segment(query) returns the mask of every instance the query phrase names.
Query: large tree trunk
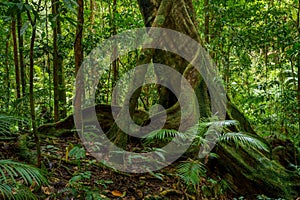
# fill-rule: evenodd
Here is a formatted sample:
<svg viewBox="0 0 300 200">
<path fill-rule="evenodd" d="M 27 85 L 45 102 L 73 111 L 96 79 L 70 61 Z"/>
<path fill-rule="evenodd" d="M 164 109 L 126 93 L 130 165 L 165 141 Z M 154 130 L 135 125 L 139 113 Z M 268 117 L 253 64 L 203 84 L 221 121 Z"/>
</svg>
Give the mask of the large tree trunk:
<svg viewBox="0 0 300 200">
<path fill-rule="evenodd" d="M 244 148 L 238 148 L 234 145 L 224 145 L 220 144 L 213 150 L 219 155 L 219 159 L 209 161 L 209 174 L 214 173 L 222 177 L 228 181 L 232 190 L 240 195 L 249 195 L 265 194 L 270 196 L 291 198 L 291 196 L 296 196 L 300 188 L 300 180 L 299 175 L 288 172 L 285 168 L 276 161 L 271 159 L 272 155 Z M 143 14 L 146 26 L 159 27 L 172 29 L 185 34 L 199 43 L 201 43 L 195 24 L 195 14 L 191 0 L 138 0 L 141 12 Z M 160 50 L 148 49 L 144 49 L 138 61 L 137 65 L 148 63 L 152 60 L 169 66 L 183 74 L 183 75 L 197 94 L 201 117 L 209 118 L 214 112 L 211 108 L 212 103 L 210 99 L 213 94 L 208 91 L 208 84 L 192 65 L 188 63 L 182 58 L 171 53 Z M 166 88 L 160 88 L 160 102 L 166 107 L 167 119 L 164 128 L 171 129 L 178 129 L 183 113 L 177 100 Z M 229 127 L 234 131 L 244 131 L 262 140 L 255 132 L 246 118 L 229 99 L 226 110 L 226 118 L 236 120 L 240 122 L 240 126 Z M 129 136 L 122 132 L 111 120 L 105 123 L 110 139 L 114 139 L 116 144 L 121 147 L 126 147 Z M 136 109 L 141 91 L 139 87 L 131 97 L 126 97 L 125 102 L 129 102 L 129 111 L 132 118 L 140 119 L 144 121 L 135 123 L 142 124 L 146 125 L 150 122 L 145 112 L 140 116 L 136 117 L 138 112 Z M 146 71 L 141 68 L 137 68 L 135 74 L 132 79 L 132 83 L 139 85 L 143 84 Z M 100 118 L 100 123 L 107 118 L 112 119 L 111 110 L 101 107 L 100 111 L 96 106 L 98 121 Z M 195 120 L 193 107 L 187 107 L 191 110 L 190 115 L 185 115 L 186 121 L 186 128 L 194 124 Z M 65 123 L 61 122 L 51 125 L 52 128 L 67 125 L 73 127 L 72 121 L 68 117 Z M 169 77 L 173 87 L 178 87 L 178 84 L 173 77 Z M 160 112 L 150 119 L 160 121 Z M 183 49 L 190 49 L 189 44 L 182 43 Z M 87 118 L 84 113 L 90 113 L 87 108 L 81 113 Z M 40 131 L 47 132 L 47 126 L 40 129 Z M 157 75 L 160 73 L 159 68 L 154 70 Z M 122 113 L 123 108 L 119 108 L 117 113 Z M 164 95 L 168 96 L 163 100 Z M 198 54 L 197 51 L 192 53 Z M 168 40 L 168 37 L 163 38 Z M 172 43 L 173 41 L 166 41 Z"/>
<path fill-rule="evenodd" d="M 215 150 L 220 156 L 217 162 L 213 164 L 217 173 L 221 176 L 225 177 L 231 185 L 233 190 L 242 194 L 265 194 L 276 197 L 280 196 L 289 198 L 296 195 L 300 180 L 298 174 L 289 175 L 288 171 L 278 163 L 269 159 L 270 155 L 244 149 L 236 149 L 236 146 L 224 145 L 216 145 L 219 147 Z M 145 22 L 146 26 L 167 28 L 175 30 L 188 36 L 201 44 L 201 41 L 196 28 L 195 19 L 195 14 L 191 0 L 178 0 L 174 1 L 162 0 L 139 0 L 138 3 Z M 198 96 L 198 100 L 201 113 L 201 117 L 210 117 L 212 114 L 211 108 L 210 95 L 206 83 L 199 73 L 182 58 L 171 53 L 160 50 L 154 50 L 146 55 L 145 61 L 153 59 L 153 62 L 157 62 L 168 65 L 183 74 L 195 91 L 202 92 Z M 180 123 L 181 115 L 180 107 L 176 99 L 169 89 L 161 87 L 159 89 L 161 99 L 160 102 L 167 110 L 167 120 L 164 127 L 170 129 L 178 129 Z M 246 118 L 229 99 L 226 110 L 226 118 L 236 120 L 240 123 L 240 127 L 230 127 L 234 132 L 243 131 L 263 140 L 255 132 Z M 114 126 L 110 131 L 117 132 L 116 141 L 117 145 L 124 146 L 128 140 L 127 136 Z M 131 113 L 137 106 L 137 100 L 142 90 L 138 89 L 131 98 L 129 109 Z M 172 80 L 173 77 L 166 77 L 172 81 L 172 87 L 179 87 L 181 83 L 175 83 L 176 79 Z M 144 73 L 137 73 L 139 77 L 139 81 L 143 82 Z M 158 117 L 151 120 L 161 120 L 158 113 Z M 159 69 L 155 69 L 157 76 L 160 72 Z"/>
</svg>

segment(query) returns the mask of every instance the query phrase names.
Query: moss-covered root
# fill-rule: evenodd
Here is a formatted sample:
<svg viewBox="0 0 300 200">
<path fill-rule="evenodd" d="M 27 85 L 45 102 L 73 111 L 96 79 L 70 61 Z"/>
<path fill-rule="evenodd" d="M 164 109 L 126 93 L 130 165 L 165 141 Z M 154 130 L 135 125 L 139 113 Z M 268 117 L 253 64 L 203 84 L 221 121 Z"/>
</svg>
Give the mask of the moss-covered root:
<svg viewBox="0 0 300 200">
<path fill-rule="evenodd" d="M 218 161 L 218 169 L 220 174 L 227 174 L 227 180 L 235 191 L 236 189 L 239 194 L 246 195 L 257 195 L 264 194 L 270 197 L 292 199 L 299 195 L 300 187 L 300 175 L 295 172 L 288 171 L 281 165 L 277 162 L 269 159 L 264 155 L 256 150 L 239 147 L 237 150 L 235 146 L 219 145 L 217 152 L 221 158 Z"/>
</svg>

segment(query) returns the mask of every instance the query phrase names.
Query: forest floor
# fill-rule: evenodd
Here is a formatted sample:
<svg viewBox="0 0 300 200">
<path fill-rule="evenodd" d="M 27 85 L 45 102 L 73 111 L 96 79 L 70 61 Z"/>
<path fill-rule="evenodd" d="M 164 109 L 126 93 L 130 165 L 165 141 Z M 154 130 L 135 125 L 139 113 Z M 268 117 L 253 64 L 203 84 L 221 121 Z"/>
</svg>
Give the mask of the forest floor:
<svg viewBox="0 0 300 200">
<path fill-rule="evenodd" d="M 131 174 L 118 172 L 99 163 L 79 146 L 78 150 L 72 157 L 69 149 L 80 144 L 80 140 L 75 137 L 48 137 L 41 140 L 41 146 L 43 154 L 43 168 L 49 183 L 49 186 L 43 186 L 39 191 L 35 191 L 39 199 L 55 200 L 60 199 L 68 200 L 75 199 L 121 199 L 125 200 L 146 199 L 199 199 L 195 191 L 201 190 L 200 187 L 195 189 L 187 187 L 176 173 L 176 166 L 181 162 L 179 161 L 157 172 L 142 174 Z M 0 146 L 2 153 L 3 159 L 7 159 L 20 160 L 14 152 L 16 144 L 1 141 Z M 218 194 L 205 198 L 201 195 L 201 199 L 231 199 L 230 191 L 226 194 Z M 203 184 L 208 184 L 207 180 L 203 178 Z M 31 145 L 34 146 L 33 142 Z"/>
</svg>

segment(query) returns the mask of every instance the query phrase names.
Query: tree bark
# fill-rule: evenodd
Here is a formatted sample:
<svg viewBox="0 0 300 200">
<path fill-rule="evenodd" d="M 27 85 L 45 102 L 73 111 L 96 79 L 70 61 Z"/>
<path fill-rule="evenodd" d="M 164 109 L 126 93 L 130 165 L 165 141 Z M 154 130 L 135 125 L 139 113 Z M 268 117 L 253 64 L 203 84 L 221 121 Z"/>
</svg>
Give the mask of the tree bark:
<svg viewBox="0 0 300 200">
<path fill-rule="evenodd" d="M 218 145 L 216 151 L 220 157 L 217 164 L 213 165 L 219 175 L 229 174 L 228 181 L 231 185 L 234 191 L 244 194 L 258 194 L 261 192 L 271 196 L 280 196 L 289 197 L 294 195 L 300 185 L 298 181 L 300 180 L 298 174 L 290 175 L 281 165 L 277 163 L 275 168 L 265 166 L 274 162 L 269 159 L 269 155 L 246 149 L 239 149 L 238 151 L 234 145 Z M 174 1 L 156 0 L 139 0 L 138 3 L 146 26 L 169 28 L 180 32 L 187 35 L 201 44 L 201 41 L 197 31 L 194 18 L 195 14 L 191 0 L 178 0 Z M 202 109 L 206 110 L 205 115 L 201 112 L 201 116 L 208 117 L 212 116 L 210 108 L 211 104 L 208 92 L 207 86 L 202 77 L 192 66 L 185 62 L 182 58 L 171 55 L 162 51 L 151 51 L 146 56 L 145 61 L 155 60 L 159 61 L 172 67 L 183 74 L 195 91 L 201 91 L 199 96 L 201 104 Z M 240 127 L 231 127 L 232 131 L 237 131 L 247 132 L 255 137 L 259 138 L 244 115 L 231 103 L 229 98 L 226 115 L 227 119 L 232 119 L 236 120 L 240 123 Z M 181 115 L 178 102 L 167 109 L 167 120 L 163 128 L 172 129 L 178 129 Z M 128 138 L 120 131 L 114 127 L 110 131 L 117 132 L 117 139 L 114 143 L 124 148 Z M 137 106 L 137 100 L 140 95 L 140 90 L 137 90 L 131 98 L 130 104 L 131 112 L 133 112 Z M 143 83 L 144 73 L 135 73 L 139 76 L 138 81 Z M 243 185 L 247 185 L 247 190 L 243 189 Z M 280 172 L 276 171 L 277 167 L 281 168 Z M 280 186 L 285 183 L 289 185 L 282 187 Z M 262 158 L 266 162 L 261 162 Z M 272 178 L 268 177 L 272 173 Z M 161 120 L 158 116 L 156 119 Z"/>
<path fill-rule="evenodd" d="M 66 99 L 66 94 L 65 81 L 63 63 L 63 59 L 62 52 L 63 46 L 59 45 L 62 44 L 62 37 L 61 24 L 60 17 L 57 17 L 57 22 L 56 20 L 57 26 L 57 31 L 58 37 L 57 39 L 58 43 L 57 56 L 58 60 L 57 64 L 58 72 L 58 90 L 59 108 L 59 118 L 61 119 L 66 117 L 67 115 L 67 109 L 66 104 L 67 106 Z M 57 4 L 56 12 L 57 11 L 59 10 L 59 4 Z"/>
<path fill-rule="evenodd" d="M 57 18 L 54 23 L 53 32 L 53 76 L 54 94 L 54 120 L 55 122 L 59 121 L 60 118 L 59 113 L 59 90 L 58 65 L 59 65 L 58 58 L 58 35 Z M 57 4 L 60 2 L 56 0 L 52 0 L 52 13 L 55 17 L 57 14 Z"/>
<path fill-rule="evenodd" d="M 54 23 L 53 34 L 53 74 L 54 96 L 54 120 L 57 121 L 61 119 L 62 118 L 66 117 L 66 98 L 65 85 L 63 68 L 62 63 L 63 65 L 63 59 L 60 52 L 59 51 L 59 36 L 61 36 L 60 16 L 58 11 L 60 6 L 60 4 L 59 0 L 52 0 L 52 13 L 56 18 L 56 19 Z"/>
<path fill-rule="evenodd" d="M 112 15 L 110 24 L 111 28 L 111 36 L 113 36 L 117 34 L 117 28 L 115 20 L 115 16 L 117 13 L 117 1 L 115 0 L 113 0 L 113 5 L 111 15 L 111 17 Z M 119 62 L 118 58 L 112 62 L 113 76 L 112 85 L 112 89 L 113 91 L 113 87 L 114 88 L 118 78 L 118 74 Z M 118 52 L 118 48 L 116 44 L 113 50 L 113 53 L 112 57 L 116 57 L 116 56 Z M 117 92 L 114 92 L 114 97 L 112 98 L 113 100 L 112 105 L 116 105 L 116 102 Z"/>
<path fill-rule="evenodd" d="M 13 40 L 14 59 L 15 68 L 15 72 L 16 90 L 16 96 L 18 100 L 21 97 L 20 92 L 20 75 L 19 66 L 18 51 L 18 47 L 16 33 L 16 20 L 14 14 L 12 17 L 11 31 Z"/>
<path fill-rule="evenodd" d="M 83 0 L 77 0 L 78 8 L 77 21 L 76 36 L 74 45 L 75 63 L 75 73 L 77 76 L 77 73 L 80 67 L 83 60 L 83 56 L 82 41 L 83 31 L 84 17 L 83 13 L 84 7 Z"/>
<path fill-rule="evenodd" d="M 90 11 L 91 11 L 89 19 L 91 24 L 90 30 L 93 32 L 94 32 L 93 25 L 94 27 L 95 15 L 95 10 L 94 12 L 95 8 L 95 0 L 90 0 Z"/>
<path fill-rule="evenodd" d="M 9 110 L 10 94 L 10 78 L 9 61 L 9 41 L 11 33 L 11 29 L 10 29 L 8 34 L 7 35 L 6 40 L 5 57 L 5 72 L 6 76 L 4 78 L 6 85 L 6 98 L 7 98 L 6 100 L 7 104 L 5 106 L 7 112 Z"/>
<path fill-rule="evenodd" d="M 29 11 L 28 9 L 27 11 L 27 15 L 32 27 L 32 31 L 30 45 L 29 60 L 30 58 L 29 69 L 29 88 L 30 108 L 31 117 L 32 129 L 32 134 L 33 134 L 36 145 L 37 157 L 37 165 L 40 169 L 42 160 L 40 142 L 39 137 L 37 133 L 36 122 L 35 106 L 34 91 L 34 79 L 33 81 L 34 73 L 34 47 L 36 35 L 36 25 L 37 19 L 35 15 L 33 19 Z M 40 8 L 41 2 L 41 0 L 39 0 L 37 4 L 37 12 Z M 28 0 L 26 0 L 27 5 L 28 4 Z"/>
<path fill-rule="evenodd" d="M 297 62 L 298 72 L 297 70 L 298 80 L 297 94 L 298 108 L 298 119 L 299 123 L 298 128 L 298 133 L 300 136 L 300 50 L 298 50 L 297 58 Z M 298 2 L 297 20 L 297 24 L 296 22 L 298 33 L 298 37 L 300 37 L 300 0 Z"/>
<path fill-rule="evenodd" d="M 19 50 L 19 54 L 20 68 L 21 76 L 22 94 L 23 98 L 26 94 L 26 71 L 25 67 L 24 58 L 23 50 L 24 48 L 23 35 L 21 35 L 22 21 L 22 17 L 20 12 L 18 12 L 17 16 L 18 32 Z"/>
<path fill-rule="evenodd" d="M 76 34 L 76 36 L 74 44 L 75 67 L 76 85 L 76 95 L 74 98 L 74 103 L 73 103 L 75 108 L 74 113 L 77 117 L 76 116 L 77 121 L 75 123 L 77 127 L 81 127 L 82 118 L 81 103 L 83 98 L 85 94 L 80 92 L 84 90 L 83 89 L 84 85 L 83 86 L 84 81 L 83 80 L 82 73 L 78 73 L 79 70 L 83 61 L 82 37 L 83 35 L 84 14 L 83 11 L 84 11 L 84 7 L 83 0 L 77 0 L 78 8 Z"/>
<path fill-rule="evenodd" d="M 206 44 L 209 44 L 210 40 L 208 39 L 210 38 L 209 33 L 210 33 L 209 30 L 209 25 L 210 21 L 209 14 L 209 0 L 205 0 L 204 3 L 204 20 L 205 18 L 204 23 L 204 30 L 205 40 Z"/>
</svg>

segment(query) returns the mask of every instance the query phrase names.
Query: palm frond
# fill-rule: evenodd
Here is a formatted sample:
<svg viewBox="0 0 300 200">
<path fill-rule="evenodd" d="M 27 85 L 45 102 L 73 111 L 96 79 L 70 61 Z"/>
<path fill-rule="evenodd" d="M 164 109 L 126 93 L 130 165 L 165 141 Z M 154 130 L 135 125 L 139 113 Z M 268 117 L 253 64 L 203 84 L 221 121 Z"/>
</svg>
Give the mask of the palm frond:
<svg viewBox="0 0 300 200">
<path fill-rule="evenodd" d="M 14 185 L 3 183 L 2 184 L 0 180 L 0 197 L 1 199 L 18 200 L 35 200 L 37 199 L 30 189 L 29 188 L 24 186 L 24 185 L 19 184 L 17 185 L 18 186 Z"/>
<path fill-rule="evenodd" d="M 12 113 L 18 113 L 18 111 L 20 107 L 24 107 L 23 105 L 29 104 L 30 100 L 30 97 L 28 93 L 26 95 L 20 98 L 15 99 L 14 101 L 10 102 L 12 109 Z M 39 89 L 35 91 L 34 90 L 33 96 L 34 94 L 34 98 L 37 102 L 39 101 L 43 101 L 43 99 L 45 96 L 49 96 L 49 91 L 46 89 Z"/>
<path fill-rule="evenodd" d="M 12 199 L 13 197 L 13 192 L 12 194 L 13 187 L 12 189 L 11 185 L 3 183 L 2 184 L 0 180 L 0 197 L 3 197 L 0 199 L 4 198 L 2 199 Z"/>
<path fill-rule="evenodd" d="M 0 117 L 0 135 L 7 136 L 11 136 L 12 134 L 11 128 L 14 126 L 16 126 L 18 122 L 26 123 L 26 124 L 28 123 L 27 120 L 23 119 L 24 118 L 9 115 L 3 114 L 1 112 Z"/>
<path fill-rule="evenodd" d="M 6 183 L 10 182 L 17 183 L 18 179 L 21 178 L 23 179 L 26 185 L 36 184 L 37 186 L 41 186 L 42 184 L 47 183 L 47 181 L 45 177 L 40 173 L 39 169 L 36 168 L 22 163 L 9 160 L 0 160 L 0 173 L 3 179 L 3 182 Z"/>
<path fill-rule="evenodd" d="M 238 145 L 255 149 L 262 150 L 269 152 L 268 146 L 264 143 L 258 139 L 256 138 L 241 132 L 236 133 L 234 132 L 230 132 L 222 135 L 218 138 L 218 142 L 224 143 L 233 142 L 238 146 Z"/>
</svg>

